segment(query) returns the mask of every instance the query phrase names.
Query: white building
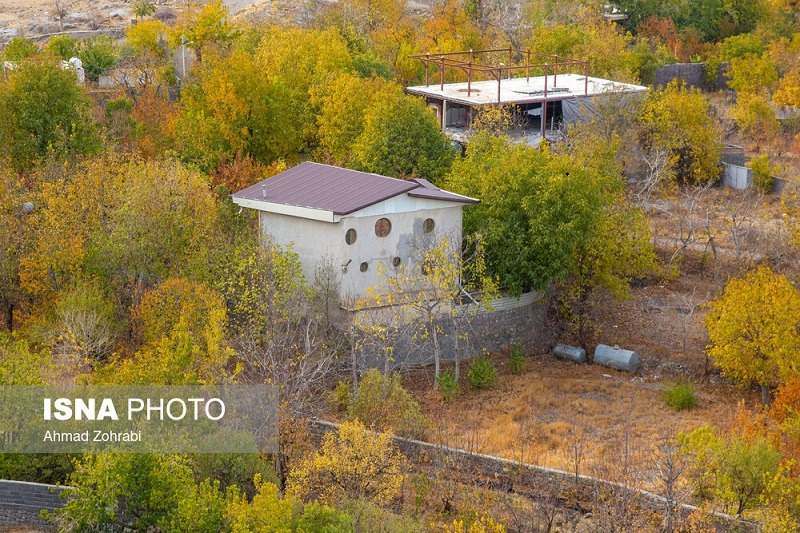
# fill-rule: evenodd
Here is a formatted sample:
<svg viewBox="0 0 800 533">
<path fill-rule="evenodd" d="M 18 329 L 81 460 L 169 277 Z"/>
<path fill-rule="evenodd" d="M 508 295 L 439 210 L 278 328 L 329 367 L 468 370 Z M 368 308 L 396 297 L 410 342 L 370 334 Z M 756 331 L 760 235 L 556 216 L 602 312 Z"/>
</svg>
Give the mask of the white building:
<svg viewBox="0 0 800 533">
<path fill-rule="evenodd" d="M 351 302 L 367 295 L 367 289 L 381 284 L 378 266 L 382 262 L 386 270 L 407 264 L 419 239 L 429 236 L 435 238 L 447 237 L 457 244 L 461 242 L 462 207 L 478 200 L 441 190 L 422 178 L 408 181 L 321 164 L 306 162 L 236 193 L 232 197 L 236 205 L 257 210 L 262 237 L 282 246 L 290 245 L 298 255 L 307 279 L 313 281 L 315 268 L 323 261 L 333 265 L 340 276 L 340 299 L 344 302 Z"/>
</svg>

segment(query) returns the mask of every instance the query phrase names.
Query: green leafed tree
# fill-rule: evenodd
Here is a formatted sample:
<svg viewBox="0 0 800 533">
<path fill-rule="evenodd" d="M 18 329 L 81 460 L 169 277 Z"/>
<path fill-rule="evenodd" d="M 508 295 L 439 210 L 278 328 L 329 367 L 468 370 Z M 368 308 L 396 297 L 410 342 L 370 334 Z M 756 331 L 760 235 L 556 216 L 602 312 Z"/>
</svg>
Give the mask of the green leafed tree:
<svg viewBox="0 0 800 533">
<path fill-rule="evenodd" d="M 379 174 L 398 177 L 421 177 L 437 182 L 449 169 L 454 157 L 448 138 L 440 131 L 435 115 L 427 108 L 423 100 L 403 94 L 398 90 L 385 95 L 385 97 L 371 103 L 370 107 L 365 110 L 363 130 L 352 146 L 353 165 L 356 169 Z"/>
<path fill-rule="evenodd" d="M 49 154 L 62 158 L 72 158 L 97 151 L 100 147 L 100 142 L 90 115 L 90 100 L 78 84 L 75 72 L 61 69 L 54 61 L 27 61 L 8 74 L 5 80 L 0 82 L 0 158 L 7 158 L 14 169 L 21 171 L 28 170 L 38 160 Z"/>
<path fill-rule="evenodd" d="M 25 38 L 19 37 L 13 39 L 8 42 L 2 52 L 1 56 L 3 60 L 11 62 L 19 62 L 32 56 L 39 51 L 38 45 L 34 42 Z"/>
<path fill-rule="evenodd" d="M 96 36 L 82 41 L 78 53 L 78 57 L 82 62 L 86 77 L 93 82 L 97 82 L 100 76 L 106 74 L 117 64 L 120 55 L 114 40 L 109 37 L 103 36 Z"/>
<path fill-rule="evenodd" d="M 62 60 L 68 60 L 76 56 L 78 49 L 78 40 L 68 35 L 57 35 L 50 38 L 44 49 L 54 54 L 58 58 Z"/>
<path fill-rule="evenodd" d="M 761 386 L 763 403 L 770 401 L 770 389 L 779 385 L 800 370 L 800 331 L 798 325 L 800 314 L 800 292 L 784 276 L 776 274 L 766 266 L 762 266 L 747 275 L 744 279 L 732 279 L 727 285 L 723 294 L 713 302 L 705 321 L 711 343 L 707 350 L 724 375 L 735 380 L 744 386 L 756 385 Z"/>
<path fill-rule="evenodd" d="M 481 199 L 480 204 L 466 208 L 464 214 L 464 234 L 479 234 L 485 247 L 488 275 L 496 276 L 500 287 L 516 294 L 532 289 L 542 289 L 552 280 L 563 279 L 571 269 L 578 248 L 592 235 L 595 225 L 614 192 L 622 187 L 621 179 L 602 170 L 594 168 L 568 155 L 556 155 L 548 151 L 510 142 L 506 139 L 483 132 L 473 136 L 464 159 L 457 161 L 444 181 L 444 186 L 449 190 Z"/>
<path fill-rule="evenodd" d="M 652 245 L 651 232 L 647 218 L 640 208 L 627 204 L 623 196 L 611 205 L 605 208 L 591 237 L 579 245 L 570 274 L 567 278 L 560 300 L 560 308 L 574 337 L 585 349 L 595 326 L 592 317 L 593 309 L 601 298 L 609 296 L 620 300 L 627 296 L 631 280 L 654 273 L 659 265 Z"/>
</svg>

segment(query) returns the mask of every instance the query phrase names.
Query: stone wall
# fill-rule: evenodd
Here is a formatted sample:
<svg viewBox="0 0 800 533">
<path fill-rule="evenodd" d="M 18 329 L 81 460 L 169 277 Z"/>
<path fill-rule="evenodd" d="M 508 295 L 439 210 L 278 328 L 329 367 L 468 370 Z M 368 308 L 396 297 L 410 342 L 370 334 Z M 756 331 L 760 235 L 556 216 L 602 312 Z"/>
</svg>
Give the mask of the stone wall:
<svg viewBox="0 0 800 533">
<path fill-rule="evenodd" d="M 0 528 L 6 526 L 15 526 L 36 527 L 31 531 L 48 531 L 56 529 L 38 516 L 41 510 L 54 510 L 64 505 L 64 501 L 60 496 L 60 492 L 66 488 L 45 484 L 6 480 L 0 480 Z"/>
<path fill-rule="evenodd" d="M 485 351 L 498 351 L 518 341 L 527 348 L 533 348 L 544 342 L 544 324 L 549 302 L 546 293 L 532 292 L 517 297 L 501 297 L 492 303 L 491 309 L 480 308 L 474 305 L 458 307 L 452 317 L 437 319 L 437 335 L 442 361 L 467 360 Z M 371 368 L 404 368 L 431 365 L 434 360 L 434 346 L 430 330 L 418 316 L 417 320 L 403 319 L 404 325 L 396 327 L 382 339 L 374 334 L 368 342 L 360 343 L 359 371 Z M 375 323 L 392 323 L 390 315 L 394 310 L 388 309 L 371 320 Z M 355 318 L 363 324 L 363 318 Z"/>
<path fill-rule="evenodd" d="M 542 497 L 541 487 L 546 487 L 561 496 L 571 494 L 584 501 L 587 507 L 596 496 L 607 498 L 618 498 L 625 494 L 632 505 L 657 513 L 663 512 L 668 504 L 666 499 L 649 491 L 628 487 L 621 484 L 588 476 L 571 473 L 488 455 L 401 437 L 391 436 L 395 445 L 416 468 L 457 468 L 462 483 L 519 494 L 535 501 Z M 761 528 L 759 523 L 718 512 L 709 512 L 714 532 L 760 533 Z M 338 429 L 338 424 L 320 420 L 311 421 L 311 430 L 319 436 Z M 684 504 L 672 504 L 675 513 L 685 517 L 699 509 L 695 506 Z M 592 512 L 588 506 L 585 512 Z"/>
<path fill-rule="evenodd" d="M 663 87 L 667 85 L 675 79 L 683 80 L 688 87 L 694 87 L 706 91 L 712 91 L 723 90 L 727 88 L 727 74 L 730 64 L 726 63 L 719 65 L 717 75 L 715 79 L 708 79 L 706 72 L 706 65 L 703 63 L 675 63 L 664 66 L 656 72 L 654 80 L 654 87 Z"/>
</svg>

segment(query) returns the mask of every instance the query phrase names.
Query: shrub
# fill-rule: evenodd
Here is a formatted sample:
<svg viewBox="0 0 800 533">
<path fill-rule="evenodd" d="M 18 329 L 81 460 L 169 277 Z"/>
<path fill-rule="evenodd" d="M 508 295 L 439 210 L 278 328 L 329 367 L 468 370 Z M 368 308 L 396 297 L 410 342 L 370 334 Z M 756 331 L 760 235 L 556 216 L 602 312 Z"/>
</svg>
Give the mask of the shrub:
<svg viewBox="0 0 800 533">
<path fill-rule="evenodd" d="M 401 436 L 415 438 L 422 436 L 428 422 L 420 409 L 419 405 L 402 386 L 399 374 L 384 374 L 376 369 L 372 369 L 363 376 L 353 396 L 348 409 L 350 417 L 358 420 L 368 427 L 383 431 L 390 431 Z"/>
<path fill-rule="evenodd" d="M 340 380 L 337 384 L 336 388 L 330 393 L 330 402 L 339 412 L 347 410 L 352 398 L 350 387 L 346 381 Z"/>
<path fill-rule="evenodd" d="M 686 409 L 691 409 L 695 404 L 695 395 L 692 385 L 679 383 L 669 386 L 664 390 L 663 397 L 666 404 L 675 411 L 680 411 Z"/>
<path fill-rule="evenodd" d="M 339 500 L 344 496 L 354 498 L 365 498 L 379 505 L 389 504 L 400 496 L 404 477 L 404 456 L 393 447 L 390 434 L 369 432 L 359 421 L 342 423 L 337 432 L 330 432 L 324 435 L 320 449 L 300 462 L 290 472 L 287 493 L 304 501 L 318 501 L 322 503 L 331 503 Z"/>
<path fill-rule="evenodd" d="M 522 344 L 518 341 L 516 341 L 511 344 L 508 363 L 509 363 L 509 368 L 512 373 L 516 375 L 521 374 L 526 369 L 526 357 L 523 351 Z"/>
<path fill-rule="evenodd" d="M 759 191 L 764 194 L 769 194 L 772 192 L 773 184 L 773 180 L 772 175 L 773 169 L 767 154 L 762 154 L 751 159 L 751 169 L 753 173 L 753 186 Z"/>
<path fill-rule="evenodd" d="M 470 367 L 468 374 L 470 385 L 475 388 L 482 389 L 489 388 L 495 385 L 496 381 L 496 369 L 494 365 L 487 354 L 483 354 L 474 361 Z"/>
<path fill-rule="evenodd" d="M 450 370 L 445 370 L 437 379 L 437 385 L 442 396 L 445 401 L 451 401 L 460 393 L 460 386 L 457 380 L 456 380 L 454 372 Z"/>
</svg>

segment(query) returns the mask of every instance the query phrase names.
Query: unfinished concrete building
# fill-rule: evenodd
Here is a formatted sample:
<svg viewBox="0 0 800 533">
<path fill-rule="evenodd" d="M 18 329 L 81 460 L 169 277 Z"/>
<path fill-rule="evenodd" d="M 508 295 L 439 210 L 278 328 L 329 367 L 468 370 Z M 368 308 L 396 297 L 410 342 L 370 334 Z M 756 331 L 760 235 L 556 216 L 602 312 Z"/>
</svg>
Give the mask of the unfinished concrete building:
<svg viewBox="0 0 800 533">
<path fill-rule="evenodd" d="M 508 48 L 418 55 L 411 57 L 422 62 L 425 68 L 425 85 L 407 87 L 407 93 L 424 97 L 437 116 L 443 132 L 456 141 L 463 143 L 469 138 L 471 126 L 480 109 L 495 106 L 510 106 L 512 113 L 512 124 L 508 132 L 513 138 L 536 146 L 545 138 L 552 140 L 559 138 L 558 132 L 563 125 L 568 125 L 592 113 L 594 98 L 610 93 L 644 93 L 647 89 L 643 86 L 590 77 L 588 61 L 553 55 L 536 55 L 527 50 Z M 502 56 L 505 62 L 497 61 Z"/>
</svg>

